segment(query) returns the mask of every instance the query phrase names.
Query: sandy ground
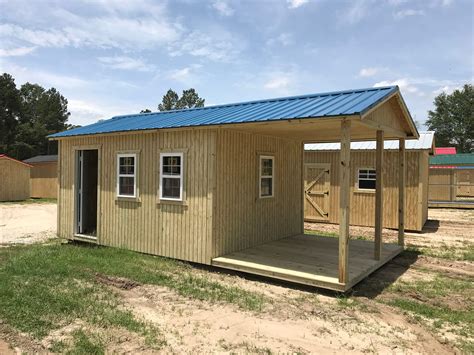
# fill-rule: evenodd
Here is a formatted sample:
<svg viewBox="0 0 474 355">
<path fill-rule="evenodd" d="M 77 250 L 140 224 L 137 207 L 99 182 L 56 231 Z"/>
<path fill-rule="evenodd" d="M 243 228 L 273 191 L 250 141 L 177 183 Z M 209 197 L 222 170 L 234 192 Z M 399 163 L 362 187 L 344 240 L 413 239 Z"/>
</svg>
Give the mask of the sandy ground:
<svg viewBox="0 0 474 355">
<path fill-rule="evenodd" d="M 48 203 L 9 204 L 0 204 L 0 245 L 11 244 L 26 244 L 40 242 L 46 240 L 55 236 L 57 220 L 57 205 Z"/>
<path fill-rule="evenodd" d="M 396 280 L 410 280 L 425 279 L 430 276 L 422 269 L 427 269 L 453 276 L 474 278 L 474 265 L 470 262 L 419 256 L 415 259 L 405 254 L 398 257 L 355 287 L 352 298 L 341 301 L 340 295 L 308 287 L 304 287 L 241 274 L 197 267 L 192 272 L 215 280 L 223 284 L 237 286 L 247 290 L 262 293 L 270 300 L 262 310 L 254 312 L 244 311 L 231 304 L 214 304 L 181 296 L 166 288 L 149 285 L 137 285 L 127 289 L 111 286 L 111 290 L 120 294 L 126 307 L 138 317 L 155 325 L 161 332 L 166 343 L 160 352 L 171 353 L 303 353 L 334 354 L 344 352 L 356 353 L 423 354 L 455 354 L 460 352 L 452 346 L 456 339 L 448 332 L 444 334 L 434 332 L 400 310 L 383 304 L 384 297 L 390 296 L 385 285 Z M 474 242 L 474 211 L 432 209 L 430 213 L 430 220 L 422 233 L 407 233 L 406 240 L 408 245 L 425 246 L 456 246 Z M 34 212 L 46 216 L 55 213 L 55 206 L 14 206 L 9 216 L 23 226 L 13 226 L 1 213 L 0 224 L 7 224 L 9 233 L 5 235 L 8 240 L 31 240 L 34 236 L 33 227 L 40 233 L 53 231 L 55 216 L 49 227 L 43 220 L 44 229 L 39 228 L 39 221 L 48 217 L 33 217 Z M 58 337 L 65 337 L 79 325 L 70 325 L 56 331 L 40 344 L 31 343 L 31 339 L 14 334 L 3 340 L 27 353 L 48 348 L 48 341 Z M 120 333 L 108 348 L 108 352 L 129 353 L 153 353 L 144 340 L 135 335 Z M 373 228 L 351 227 L 351 234 L 357 236 L 373 236 Z M 307 228 L 329 231 L 337 231 L 337 225 L 310 224 Z M 384 241 L 396 240 L 398 232 L 384 229 Z M 7 350 L 6 343 L 0 341 L 0 354 Z M 453 305 L 464 300 L 449 300 Z M 33 219 L 38 220 L 38 224 L 30 223 Z M 5 206 L 0 206 L 2 214 Z M 20 237 L 30 234 L 27 238 Z"/>
</svg>

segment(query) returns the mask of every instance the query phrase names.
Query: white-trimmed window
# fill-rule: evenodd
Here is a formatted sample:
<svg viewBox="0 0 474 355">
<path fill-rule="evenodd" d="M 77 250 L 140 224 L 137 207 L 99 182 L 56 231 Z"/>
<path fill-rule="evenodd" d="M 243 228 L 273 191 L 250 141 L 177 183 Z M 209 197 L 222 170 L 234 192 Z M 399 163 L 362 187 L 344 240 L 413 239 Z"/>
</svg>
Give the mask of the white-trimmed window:
<svg viewBox="0 0 474 355">
<path fill-rule="evenodd" d="M 274 157 L 272 156 L 261 155 L 259 159 L 259 194 L 260 198 L 268 198 L 274 196 L 274 168 L 275 170 L 274 161 Z"/>
<path fill-rule="evenodd" d="M 357 185 L 358 183 L 357 188 L 360 190 L 375 190 L 376 188 L 376 170 L 371 168 L 358 168 Z"/>
<path fill-rule="evenodd" d="M 166 200 L 183 201 L 183 176 L 184 164 L 183 153 L 179 152 L 180 153 L 160 153 L 160 173 L 159 194 L 160 200 Z"/>
<path fill-rule="evenodd" d="M 135 198 L 137 195 L 137 181 L 136 177 L 137 167 L 137 154 L 133 153 L 125 153 L 121 154 L 117 154 L 117 197 L 130 197 Z"/>
</svg>

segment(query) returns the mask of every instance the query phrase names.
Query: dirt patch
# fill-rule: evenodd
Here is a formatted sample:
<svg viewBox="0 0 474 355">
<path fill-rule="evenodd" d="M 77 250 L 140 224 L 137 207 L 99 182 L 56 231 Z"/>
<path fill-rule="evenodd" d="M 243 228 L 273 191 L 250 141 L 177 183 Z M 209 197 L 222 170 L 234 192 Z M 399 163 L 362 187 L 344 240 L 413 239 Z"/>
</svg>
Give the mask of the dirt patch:
<svg viewBox="0 0 474 355">
<path fill-rule="evenodd" d="M 50 203 L 40 203 L 36 204 L 0 204 L 0 245 L 15 244 L 31 244 L 47 240 L 56 236 L 57 212 L 57 205 Z"/>
<path fill-rule="evenodd" d="M 394 325 L 395 314 L 388 322 L 380 321 L 379 312 L 361 312 L 355 309 L 344 309 L 338 306 L 334 299 L 330 302 L 316 294 L 295 290 L 288 291 L 293 299 L 297 300 L 298 312 L 294 311 L 291 303 L 287 303 L 288 295 L 275 292 L 272 306 L 259 313 L 241 311 L 229 305 L 221 304 L 216 305 L 183 297 L 166 288 L 148 285 L 121 292 L 126 304 L 138 317 L 142 317 L 148 321 L 161 326 L 165 334 L 166 344 L 165 351 L 211 353 L 227 351 L 238 352 L 276 352 L 323 353 L 349 351 L 358 353 L 367 352 L 392 352 L 398 349 L 407 349 L 418 352 L 450 353 L 452 349 L 441 344 L 423 329 L 406 321 L 402 315 L 398 315 L 396 327 Z M 280 312 L 284 307 L 292 310 L 282 316 Z M 245 279 L 243 282 L 254 283 Z"/>
<path fill-rule="evenodd" d="M 124 278 L 108 276 L 109 275 L 104 275 L 96 272 L 95 276 L 97 281 L 101 283 L 121 289 L 125 290 L 129 290 L 136 287 L 141 285 L 140 283 Z"/>
</svg>

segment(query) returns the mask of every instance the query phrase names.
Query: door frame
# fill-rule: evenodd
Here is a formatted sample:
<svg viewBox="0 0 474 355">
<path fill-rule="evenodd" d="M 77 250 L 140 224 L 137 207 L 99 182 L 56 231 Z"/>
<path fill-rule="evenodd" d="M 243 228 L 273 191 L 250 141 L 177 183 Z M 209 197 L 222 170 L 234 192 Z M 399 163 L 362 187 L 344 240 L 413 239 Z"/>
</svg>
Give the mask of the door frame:
<svg viewBox="0 0 474 355">
<path fill-rule="evenodd" d="M 331 187 L 331 163 L 304 163 L 303 166 L 304 173 L 303 174 L 303 191 L 304 207 L 307 202 L 306 192 L 308 188 L 305 183 L 306 177 L 306 168 L 309 167 L 315 168 L 319 168 L 323 169 L 323 173 L 326 169 L 329 175 L 327 182 L 328 186 L 327 197 L 327 215 L 325 219 L 309 218 L 304 216 L 304 221 L 313 222 L 329 222 L 329 214 L 331 209 L 330 202 L 330 197 L 329 195 Z M 302 213 L 304 214 L 304 209 Z"/>
<path fill-rule="evenodd" d="M 101 193 L 101 177 L 102 145 L 86 145 L 74 146 L 72 147 L 73 155 L 73 167 L 74 171 L 73 176 L 72 192 L 73 196 L 73 208 L 71 209 L 72 217 L 72 239 L 82 240 L 99 243 L 98 242 L 100 238 L 101 215 L 102 215 L 100 207 Z M 78 160 L 79 152 L 84 150 L 97 150 L 97 221 L 96 225 L 97 231 L 96 237 L 86 235 L 78 233 L 77 211 L 78 201 L 77 187 L 79 171 L 78 166 Z"/>
</svg>

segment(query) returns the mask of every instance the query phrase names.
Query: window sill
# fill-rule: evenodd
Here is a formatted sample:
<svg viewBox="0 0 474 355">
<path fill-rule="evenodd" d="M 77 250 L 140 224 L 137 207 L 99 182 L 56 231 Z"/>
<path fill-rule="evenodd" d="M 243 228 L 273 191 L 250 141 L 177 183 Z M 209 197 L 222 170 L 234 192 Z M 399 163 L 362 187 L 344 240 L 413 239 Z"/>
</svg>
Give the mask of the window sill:
<svg viewBox="0 0 474 355">
<path fill-rule="evenodd" d="M 374 194 L 377 192 L 374 190 L 368 190 L 360 189 L 356 189 L 355 191 L 354 189 L 354 193 L 365 194 Z"/>
<path fill-rule="evenodd" d="M 117 201 L 133 202 L 140 203 L 141 201 L 142 200 L 138 197 L 132 197 L 120 196 L 116 196 L 115 199 Z"/>
<path fill-rule="evenodd" d="M 188 204 L 186 200 L 184 200 L 180 201 L 176 200 L 158 199 L 157 204 L 158 205 L 173 205 L 188 206 Z"/>
</svg>

